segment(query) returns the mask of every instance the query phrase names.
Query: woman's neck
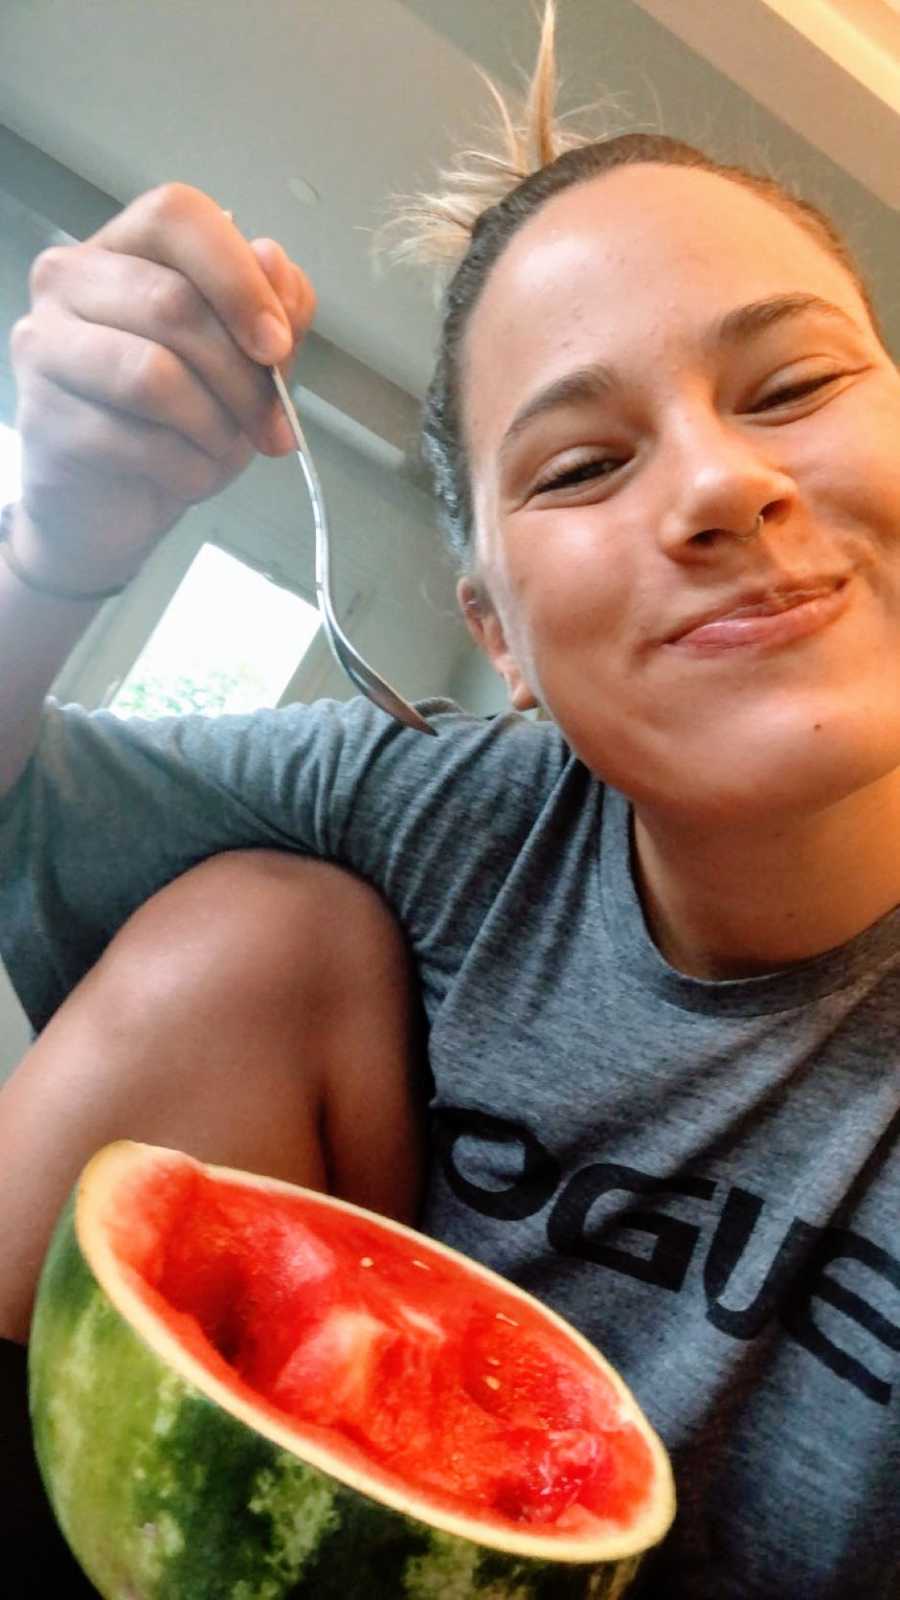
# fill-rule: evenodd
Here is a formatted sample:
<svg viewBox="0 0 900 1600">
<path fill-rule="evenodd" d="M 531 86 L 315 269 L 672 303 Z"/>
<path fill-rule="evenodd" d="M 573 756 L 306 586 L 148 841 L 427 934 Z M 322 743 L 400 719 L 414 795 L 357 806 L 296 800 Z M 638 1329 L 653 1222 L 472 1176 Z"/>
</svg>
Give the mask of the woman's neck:
<svg viewBox="0 0 900 1600">
<path fill-rule="evenodd" d="M 686 975 L 715 980 L 741 978 L 780 970 L 846 943 L 900 903 L 900 768 L 885 779 L 808 819 L 737 829 L 701 827 L 635 808 L 634 838 L 636 880 L 651 935 L 667 962 Z"/>
</svg>

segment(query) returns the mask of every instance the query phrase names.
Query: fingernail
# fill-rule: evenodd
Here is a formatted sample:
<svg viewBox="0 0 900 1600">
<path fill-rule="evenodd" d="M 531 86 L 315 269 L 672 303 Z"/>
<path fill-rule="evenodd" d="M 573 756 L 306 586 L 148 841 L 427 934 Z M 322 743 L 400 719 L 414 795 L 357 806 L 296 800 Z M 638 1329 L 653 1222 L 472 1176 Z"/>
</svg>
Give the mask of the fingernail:
<svg viewBox="0 0 900 1600">
<path fill-rule="evenodd" d="M 271 364 L 283 359 L 288 355 L 292 345 L 292 339 L 288 326 L 273 314 L 265 311 L 258 318 L 253 329 L 253 350 L 258 360 Z"/>
</svg>

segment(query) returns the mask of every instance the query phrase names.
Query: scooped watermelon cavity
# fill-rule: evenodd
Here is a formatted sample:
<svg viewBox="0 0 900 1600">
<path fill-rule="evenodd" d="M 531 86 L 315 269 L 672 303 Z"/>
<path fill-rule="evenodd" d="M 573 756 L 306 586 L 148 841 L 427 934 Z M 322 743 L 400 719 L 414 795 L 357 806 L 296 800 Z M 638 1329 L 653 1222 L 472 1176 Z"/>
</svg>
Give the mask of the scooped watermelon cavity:
<svg viewBox="0 0 900 1600">
<path fill-rule="evenodd" d="M 111 1237 L 120 1262 L 136 1271 L 149 1307 L 185 1337 L 185 1317 L 195 1319 L 194 1352 L 219 1373 L 223 1358 L 240 1382 L 291 1420 L 331 1430 L 335 1451 L 346 1441 L 364 1452 L 373 1466 L 412 1486 L 516 1523 L 539 1523 L 548 1530 L 574 1505 L 586 1515 L 624 1523 L 635 1510 L 633 1473 L 616 1470 L 620 1457 L 650 1466 L 648 1447 L 606 1377 L 581 1354 L 567 1351 L 538 1308 L 476 1283 L 461 1296 L 457 1263 L 439 1255 L 423 1240 L 412 1256 L 407 1237 L 388 1234 L 381 1224 L 344 1215 L 311 1194 L 271 1194 L 188 1170 L 163 1209 L 154 1198 L 160 1177 L 150 1173 L 118 1210 Z M 159 1214 L 158 1232 L 146 1223 Z"/>
<path fill-rule="evenodd" d="M 382 1516 L 427 1529 L 467 1550 L 507 1551 L 520 1573 L 593 1562 L 618 1573 L 618 1587 L 566 1588 L 566 1594 L 619 1594 L 641 1549 L 662 1535 L 673 1513 L 671 1482 L 665 1454 L 628 1391 L 598 1353 L 560 1319 L 494 1274 L 414 1232 L 341 1202 L 277 1182 L 199 1164 L 176 1153 L 120 1143 L 95 1157 L 80 1186 L 75 1226 L 63 1220 L 45 1273 L 32 1340 L 36 1429 L 40 1460 L 65 1531 L 79 1554 L 79 1528 L 73 1526 L 73 1490 L 56 1446 L 68 1354 L 60 1339 L 89 1344 L 82 1305 L 80 1328 L 72 1327 L 66 1285 L 75 1256 L 89 1275 L 93 1308 L 153 1353 L 158 1385 L 173 1381 L 209 1397 L 209 1456 L 222 1452 L 216 1420 L 294 1457 L 345 1507 L 348 1494 L 382 1506 Z M 169 1426 L 144 1419 L 137 1425 L 162 1437 L 152 1459 L 177 1480 L 176 1505 L 189 1500 L 186 1460 L 174 1467 L 163 1446 Z M 125 1429 L 138 1398 L 122 1392 L 121 1415 L 84 1416 L 84 1428 Z M 191 1600 L 219 1592 L 191 1572 Z M 65 1402 L 86 1407 L 83 1370 Z M 454 1596 L 481 1593 L 473 1568 L 468 1587 L 453 1588 Z M 130 1590 L 138 1600 L 158 1592 L 147 1586 Z M 331 1593 L 319 1584 L 290 1595 Z M 172 1581 L 159 1595 L 181 1597 Z"/>
</svg>

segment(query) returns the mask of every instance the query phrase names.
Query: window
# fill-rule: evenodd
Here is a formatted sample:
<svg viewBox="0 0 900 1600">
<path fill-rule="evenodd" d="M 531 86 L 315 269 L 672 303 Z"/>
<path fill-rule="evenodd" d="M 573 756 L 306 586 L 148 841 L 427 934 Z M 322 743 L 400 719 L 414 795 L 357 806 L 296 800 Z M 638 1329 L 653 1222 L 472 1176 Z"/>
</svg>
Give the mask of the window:
<svg viewBox="0 0 900 1600">
<path fill-rule="evenodd" d="M 245 711 L 276 705 L 319 628 L 317 608 L 216 545 L 207 543 L 201 547 L 141 654 L 115 692 L 108 706 L 118 716 L 156 717 L 193 712 L 208 714 Z"/>
</svg>

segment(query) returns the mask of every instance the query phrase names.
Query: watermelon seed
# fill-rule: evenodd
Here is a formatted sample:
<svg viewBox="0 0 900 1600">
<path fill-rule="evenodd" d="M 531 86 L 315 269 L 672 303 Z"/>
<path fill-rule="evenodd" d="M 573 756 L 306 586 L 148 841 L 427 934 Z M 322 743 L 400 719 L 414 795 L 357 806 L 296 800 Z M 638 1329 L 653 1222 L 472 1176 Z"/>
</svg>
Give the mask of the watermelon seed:
<svg viewBox="0 0 900 1600">
<path fill-rule="evenodd" d="M 365 1256 L 360 1259 L 360 1264 L 362 1267 L 369 1268 L 374 1265 L 373 1257 Z"/>
<path fill-rule="evenodd" d="M 412 1264 L 422 1270 L 428 1271 L 432 1270 L 427 1265 L 427 1264 L 421 1261 L 416 1258 L 412 1258 Z"/>
<path fill-rule="evenodd" d="M 486 1358 L 487 1364 L 497 1367 L 501 1365 L 499 1358 L 488 1356 Z"/>
<path fill-rule="evenodd" d="M 496 1319 L 503 1321 L 512 1326 L 518 1326 L 518 1323 L 513 1319 L 507 1316 L 503 1312 L 495 1313 Z"/>
<path fill-rule="evenodd" d="M 500 1386 L 500 1380 L 492 1375 L 487 1375 L 484 1380 L 485 1384 L 493 1390 L 499 1390 Z"/>
</svg>

